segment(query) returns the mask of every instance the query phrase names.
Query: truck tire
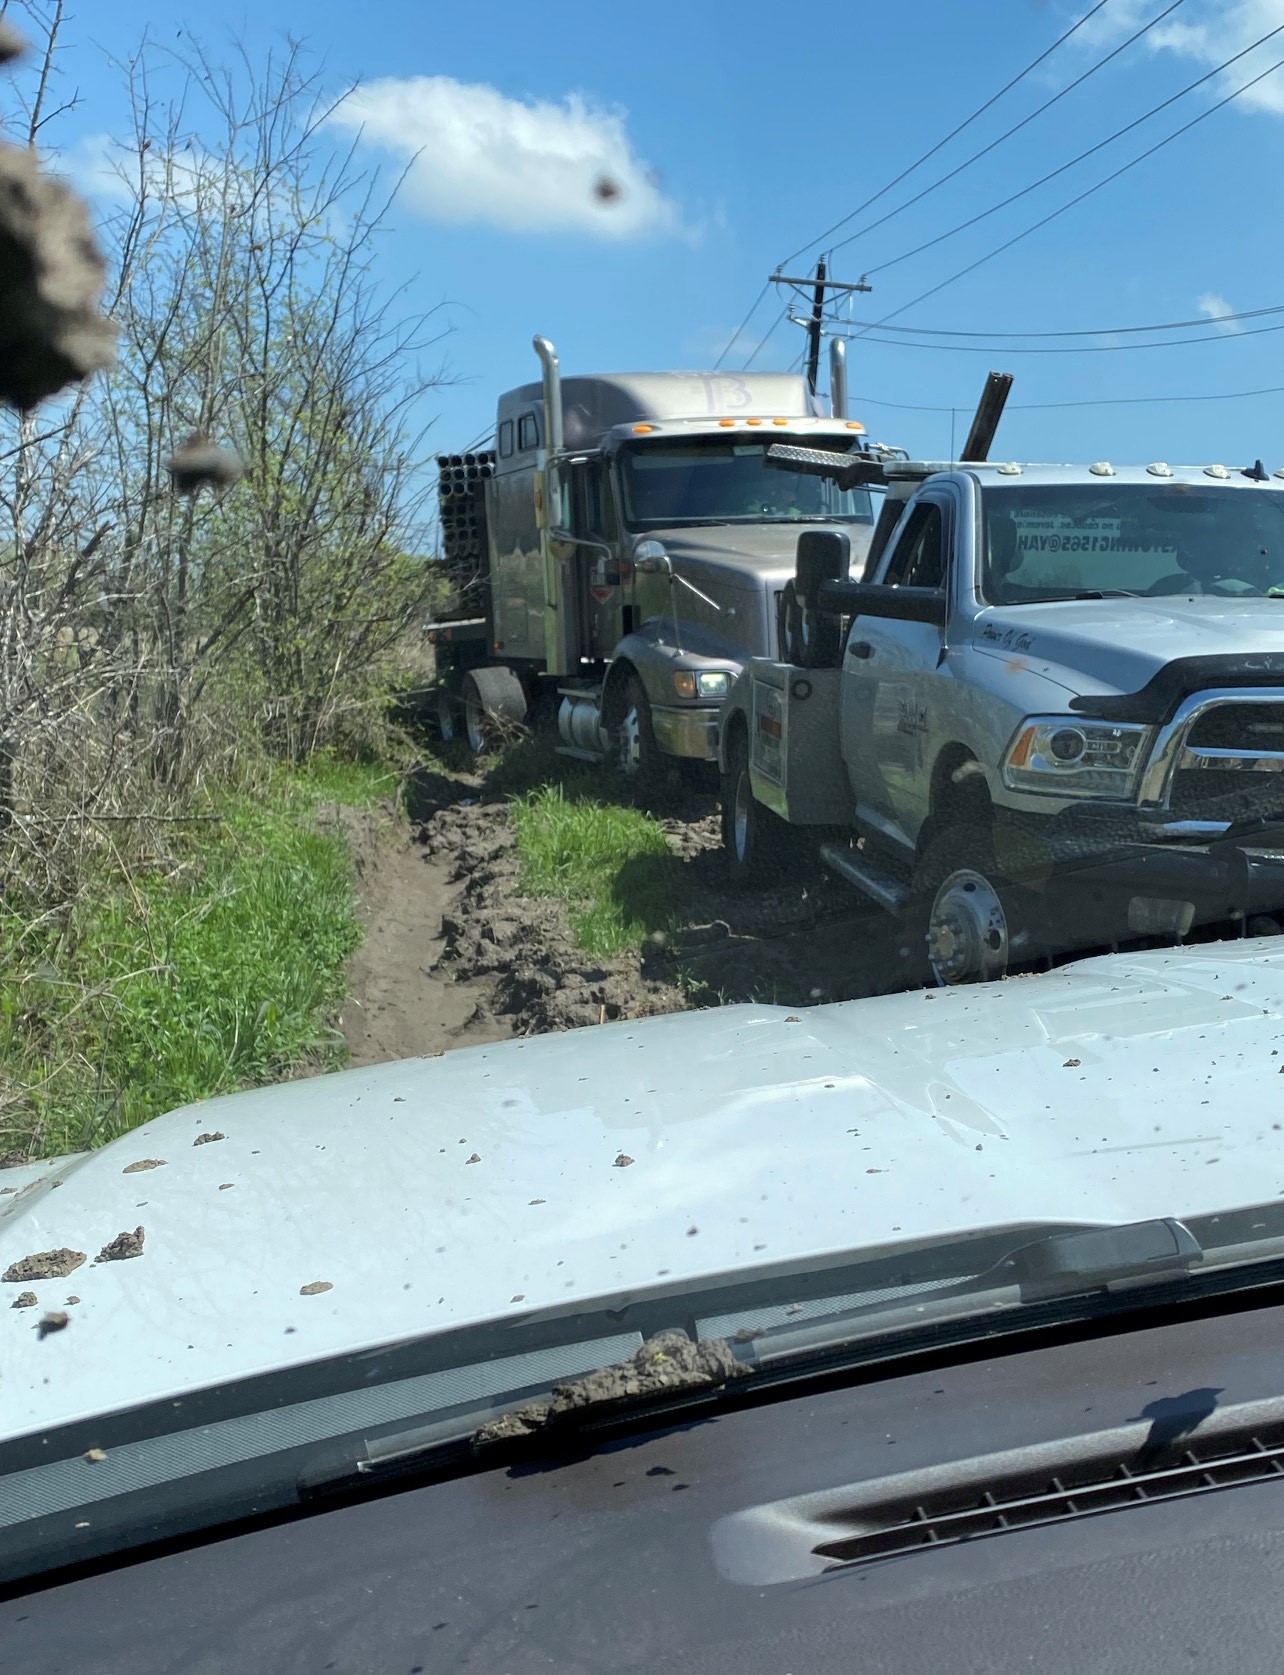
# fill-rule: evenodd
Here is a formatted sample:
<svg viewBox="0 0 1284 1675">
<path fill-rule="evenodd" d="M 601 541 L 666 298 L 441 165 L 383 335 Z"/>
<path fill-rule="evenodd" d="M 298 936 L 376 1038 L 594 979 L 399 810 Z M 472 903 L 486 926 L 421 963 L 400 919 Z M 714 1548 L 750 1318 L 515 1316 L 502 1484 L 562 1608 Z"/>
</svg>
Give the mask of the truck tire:
<svg viewBox="0 0 1284 1675">
<path fill-rule="evenodd" d="M 463 713 L 462 736 L 474 755 L 481 756 L 504 740 L 512 737 L 523 725 L 527 711 L 526 697 L 520 682 L 511 669 L 501 665 L 479 667 L 464 676 L 460 689 Z"/>
<path fill-rule="evenodd" d="M 729 881 L 734 887 L 748 887 L 759 882 L 780 869 L 787 856 L 789 827 L 753 796 L 749 768 L 748 740 L 743 727 L 737 726 L 728 750 L 727 767 L 721 782 L 721 828 Z"/>
<path fill-rule="evenodd" d="M 615 729 L 616 761 L 622 774 L 642 785 L 653 784 L 660 776 L 661 758 L 653 731 L 649 701 L 639 675 L 630 672 L 625 683 L 618 724 Z"/>
<path fill-rule="evenodd" d="M 928 842 L 915 868 L 910 909 L 913 948 L 921 949 L 922 977 L 930 985 L 943 986 L 998 980 L 1007 974 L 1018 935 L 1014 919 L 1015 892 L 996 864 L 992 837 L 987 829 L 942 831 Z"/>
</svg>

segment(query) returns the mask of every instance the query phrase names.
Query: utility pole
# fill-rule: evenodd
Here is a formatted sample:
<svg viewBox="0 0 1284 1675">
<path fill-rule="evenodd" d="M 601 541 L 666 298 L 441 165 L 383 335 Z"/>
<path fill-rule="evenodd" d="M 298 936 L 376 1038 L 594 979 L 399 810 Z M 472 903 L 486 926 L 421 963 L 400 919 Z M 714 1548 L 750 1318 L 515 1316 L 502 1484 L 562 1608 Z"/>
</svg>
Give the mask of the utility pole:
<svg viewBox="0 0 1284 1675">
<path fill-rule="evenodd" d="M 809 387 L 814 396 L 817 389 L 820 348 L 823 333 L 824 305 L 827 290 L 845 293 L 869 293 L 873 288 L 863 277 L 857 282 L 840 282 L 829 279 L 826 260 L 822 257 L 817 264 L 815 276 L 802 278 L 775 273 L 770 276 L 772 282 L 801 286 L 809 283 L 814 287 L 811 313 L 807 323 L 808 350 L 807 355 L 807 375 Z"/>
<path fill-rule="evenodd" d="M 808 326 L 807 380 L 811 394 L 815 396 L 817 388 L 827 270 L 826 262 L 823 256 L 817 262 L 811 317 Z"/>
</svg>

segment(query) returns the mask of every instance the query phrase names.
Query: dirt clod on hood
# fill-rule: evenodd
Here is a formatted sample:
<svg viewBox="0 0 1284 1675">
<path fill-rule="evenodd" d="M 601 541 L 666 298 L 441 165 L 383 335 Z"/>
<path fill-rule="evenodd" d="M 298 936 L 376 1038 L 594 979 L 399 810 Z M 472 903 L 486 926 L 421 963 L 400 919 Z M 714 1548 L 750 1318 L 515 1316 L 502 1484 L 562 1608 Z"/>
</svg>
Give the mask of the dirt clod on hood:
<svg viewBox="0 0 1284 1675">
<path fill-rule="evenodd" d="M 160 1167 L 165 1166 L 166 1160 L 150 1158 L 143 1158 L 125 1166 L 121 1173 L 128 1174 L 147 1171 Z"/>
<path fill-rule="evenodd" d="M 305 1296 L 319 1295 L 333 1289 L 333 1282 L 318 1280 L 303 1285 L 300 1289 L 300 1295 Z"/>
<path fill-rule="evenodd" d="M 630 1156 L 620 1151 L 614 1160 L 614 1167 L 623 1168 L 632 1165 L 635 1160 Z"/>
<path fill-rule="evenodd" d="M 0 1277 L 0 1281 L 7 1283 L 22 1283 L 47 1279 L 67 1277 L 87 1260 L 86 1253 L 65 1247 L 60 1247 L 49 1251 L 34 1253 L 11 1264 Z"/>
<path fill-rule="evenodd" d="M 140 1225 L 133 1232 L 123 1231 L 101 1249 L 97 1261 L 102 1263 L 139 1257 L 143 1254 L 145 1231 Z"/>
<path fill-rule="evenodd" d="M 14 1309 L 37 1306 L 38 1302 L 37 1294 L 29 1289 L 20 1293 L 10 1306 Z"/>
<path fill-rule="evenodd" d="M 52 1333 L 64 1330 L 69 1323 L 70 1317 L 64 1310 L 48 1311 L 38 1323 L 38 1334 L 41 1339 Z"/>
<path fill-rule="evenodd" d="M 207 1131 L 199 1134 L 193 1139 L 193 1145 L 196 1146 L 225 1140 L 226 1136 L 222 1131 Z"/>
<path fill-rule="evenodd" d="M 631 1357 L 582 1376 L 554 1384 L 550 1400 L 533 1402 L 503 1415 L 478 1429 L 472 1440 L 475 1447 L 511 1440 L 568 1422 L 589 1411 L 595 1413 L 649 1398 L 719 1387 L 747 1371 L 724 1339 L 691 1340 L 683 1332 L 669 1331 L 647 1340 Z"/>
</svg>

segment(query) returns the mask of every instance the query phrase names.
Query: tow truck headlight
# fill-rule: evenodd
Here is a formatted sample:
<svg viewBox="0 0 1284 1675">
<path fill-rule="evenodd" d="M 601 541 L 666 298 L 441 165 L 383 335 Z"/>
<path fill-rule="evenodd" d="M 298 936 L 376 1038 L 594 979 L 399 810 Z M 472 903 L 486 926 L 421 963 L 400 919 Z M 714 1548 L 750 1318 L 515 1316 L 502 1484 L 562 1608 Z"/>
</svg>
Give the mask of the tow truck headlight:
<svg viewBox="0 0 1284 1675">
<path fill-rule="evenodd" d="M 1005 756 L 1002 771 L 1005 784 L 1012 790 L 1057 795 L 1123 800 L 1133 796 L 1153 731 L 1149 726 L 1082 721 L 1075 716 L 1031 717 L 1020 726 Z"/>
</svg>

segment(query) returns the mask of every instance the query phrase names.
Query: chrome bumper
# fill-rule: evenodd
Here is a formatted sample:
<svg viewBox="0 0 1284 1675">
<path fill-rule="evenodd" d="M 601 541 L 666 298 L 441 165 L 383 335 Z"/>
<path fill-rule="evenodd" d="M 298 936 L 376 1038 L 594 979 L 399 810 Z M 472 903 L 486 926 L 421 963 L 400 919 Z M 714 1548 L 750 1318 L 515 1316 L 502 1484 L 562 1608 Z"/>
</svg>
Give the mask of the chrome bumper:
<svg viewBox="0 0 1284 1675">
<path fill-rule="evenodd" d="M 716 761 L 718 710 L 653 708 L 651 712 L 652 727 L 659 750 L 671 755 L 706 761 Z"/>
</svg>

